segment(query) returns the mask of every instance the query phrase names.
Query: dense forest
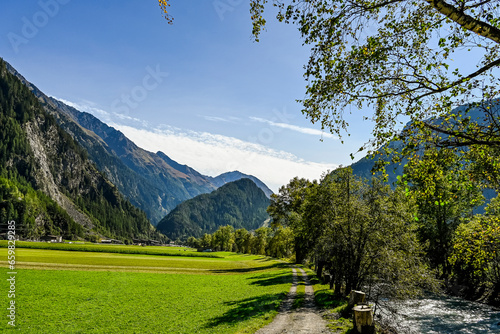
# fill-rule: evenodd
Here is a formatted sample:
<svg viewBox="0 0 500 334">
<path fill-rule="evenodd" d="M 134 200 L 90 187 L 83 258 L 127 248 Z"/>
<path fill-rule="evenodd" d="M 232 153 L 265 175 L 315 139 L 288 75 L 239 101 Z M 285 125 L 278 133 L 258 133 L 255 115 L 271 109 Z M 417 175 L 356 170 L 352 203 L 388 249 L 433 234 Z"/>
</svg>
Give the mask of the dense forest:
<svg viewBox="0 0 500 334">
<path fill-rule="evenodd" d="M 254 230 L 262 226 L 269 217 L 266 211 L 269 204 L 269 200 L 264 193 L 252 180 L 246 178 L 226 184 L 209 194 L 202 194 L 184 202 L 179 205 L 167 215 L 164 219 L 160 221 L 157 227 L 159 231 L 163 233 L 171 239 L 180 239 L 185 240 L 189 237 L 200 237 L 205 233 L 213 233 L 221 226 L 230 225 L 237 229 L 242 228 L 249 230 Z"/>
</svg>

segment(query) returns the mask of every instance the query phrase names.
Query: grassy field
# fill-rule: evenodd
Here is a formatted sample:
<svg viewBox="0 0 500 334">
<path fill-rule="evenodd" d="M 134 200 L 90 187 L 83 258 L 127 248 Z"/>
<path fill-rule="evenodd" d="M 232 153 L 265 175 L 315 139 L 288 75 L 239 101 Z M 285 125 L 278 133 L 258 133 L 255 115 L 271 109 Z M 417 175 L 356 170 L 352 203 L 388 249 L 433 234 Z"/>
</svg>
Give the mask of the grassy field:
<svg viewBox="0 0 500 334">
<path fill-rule="evenodd" d="M 239 255 L 232 253 L 216 253 L 220 258 L 189 257 L 157 255 L 69 251 L 41 249 L 17 248 L 16 253 L 16 326 L 12 331 L 24 333 L 245 333 L 251 333 L 271 320 L 291 285 L 291 270 L 284 264 L 260 256 Z M 8 307 L 8 282 L 3 278 L 1 286 L 5 292 L 0 294 L 0 310 Z M 0 261 L 0 277 L 8 278 L 6 261 Z M 0 330 L 9 328 L 6 316 L 2 316 Z M 0 260 L 7 259 L 7 249 L 1 248 Z"/>
<path fill-rule="evenodd" d="M 16 241 L 16 248 L 45 249 L 71 251 L 98 252 L 112 253 L 131 254 L 163 255 L 170 256 L 199 257 L 205 257 L 216 258 L 221 256 L 214 253 L 197 252 L 195 249 L 182 247 L 154 246 L 145 247 L 132 245 L 129 246 L 125 245 L 101 244 L 83 243 L 82 244 L 76 243 L 58 243 L 36 242 L 32 242 Z M 9 242 L 5 240 L 0 240 L 0 248 L 6 248 Z"/>
</svg>

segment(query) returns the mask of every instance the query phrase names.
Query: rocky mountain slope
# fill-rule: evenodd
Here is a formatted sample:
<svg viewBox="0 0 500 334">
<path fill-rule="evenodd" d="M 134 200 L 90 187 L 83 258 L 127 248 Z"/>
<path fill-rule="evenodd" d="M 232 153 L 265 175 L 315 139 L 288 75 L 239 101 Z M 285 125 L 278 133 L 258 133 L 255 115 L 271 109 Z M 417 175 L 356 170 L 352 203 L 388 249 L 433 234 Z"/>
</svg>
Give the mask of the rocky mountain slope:
<svg viewBox="0 0 500 334">
<path fill-rule="evenodd" d="M 14 219 L 19 227 L 18 233 L 25 237 L 35 239 L 46 234 L 58 234 L 71 239 L 96 239 L 102 236 L 130 241 L 134 238 L 161 238 L 160 234 L 152 227 L 145 214 L 130 203 L 107 178 L 98 171 L 85 150 L 67 133 L 58 124 L 53 116 L 47 112 L 40 102 L 22 82 L 7 69 L 7 64 L 0 58 L 0 122 L 2 126 L 0 145 L 0 213 L 2 220 Z"/>
</svg>

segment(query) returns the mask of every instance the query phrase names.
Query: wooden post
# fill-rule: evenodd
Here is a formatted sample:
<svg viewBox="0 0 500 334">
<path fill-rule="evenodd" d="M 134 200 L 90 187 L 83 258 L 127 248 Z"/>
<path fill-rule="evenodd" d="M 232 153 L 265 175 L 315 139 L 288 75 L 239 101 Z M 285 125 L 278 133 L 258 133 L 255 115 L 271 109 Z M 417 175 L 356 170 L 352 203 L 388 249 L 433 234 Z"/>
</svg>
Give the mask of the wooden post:
<svg viewBox="0 0 500 334">
<path fill-rule="evenodd" d="M 324 284 L 326 284 L 330 283 L 331 277 L 329 273 L 323 273 L 322 279 Z"/>
<path fill-rule="evenodd" d="M 354 329 L 356 333 L 365 334 L 373 334 L 375 331 L 375 327 L 373 323 L 373 312 L 370 306 L 366 305 L 360 305 L 353 308 L 354 314 Z"/>
<path fill-rule="evenodd" d="M 350 309 L 354 307 L 355 305 L 366 304 L 365 299 L 365 293 L 361 291 L 352 290 L 350 294 L 350 300 L 349 298 L 348 308 Z"/>
</svg>

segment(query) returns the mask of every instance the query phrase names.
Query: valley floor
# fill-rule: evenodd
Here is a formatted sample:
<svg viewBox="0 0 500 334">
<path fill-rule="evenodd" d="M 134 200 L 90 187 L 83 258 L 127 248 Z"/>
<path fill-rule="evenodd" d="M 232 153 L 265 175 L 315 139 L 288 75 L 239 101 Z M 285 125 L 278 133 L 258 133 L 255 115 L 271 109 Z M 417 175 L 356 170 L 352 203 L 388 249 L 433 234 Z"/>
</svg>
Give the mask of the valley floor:
<svg viewBox="0 0 500 334">
<path fill-rule="evenodd" d="M 220 258 L 199 257 L 191 252 L 189 256 L 176 256 L 52 250 L 16 248 L 16 265 L 15 298 L 8 297 L 9 285 L 5 279 L 9 277 L 7 265 L 7 248 L 0 248 L 0 277 L 4 277 L 2 285 L 5 293 L 0 293 L 0 305 L 8 306 L 11 300 L 15 300 L 15 332 L 26 333 L 173 333 L 252 333 L 272 320 L 291 286 L 293 273 L 286 264 L 263 257 L 228 253 L 217 253 Z M 2 307 L 0 330 L 9 329 L 6 307 Z M 184 249 L 175 250 L 183 254 Z"/>
</svg>

